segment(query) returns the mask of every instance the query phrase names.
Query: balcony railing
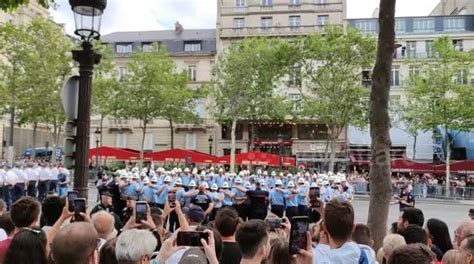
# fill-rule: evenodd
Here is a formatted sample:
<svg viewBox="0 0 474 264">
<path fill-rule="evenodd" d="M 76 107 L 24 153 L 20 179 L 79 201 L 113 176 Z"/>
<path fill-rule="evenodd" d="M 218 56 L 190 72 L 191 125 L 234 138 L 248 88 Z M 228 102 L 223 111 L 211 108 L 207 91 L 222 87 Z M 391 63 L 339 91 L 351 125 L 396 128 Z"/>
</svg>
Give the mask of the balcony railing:
<svg viewBox="0 0 474 264">
<path fill-rule="evenodd" d="M 313 0 L 302 0 L 297 4 L 290 4 L 290 2 L 280 3 L 274 3 L 270 6 L 264 5 L 260 5 L 260 0 L 256 3 L 251 3 L 243 7 L 236 7 L 233 2 L 229 2 L 232 4 L 221 6 L 221 15 L 233 15 L 249 13 L 248 14 L 256 13 L 275 12 L 282 11 L 297 10 L 299 11 L 304 10 L 316 12 L 324 12 L 343 11 L 343 5 L 342 1 L 333 2 L 325 4 L 321 4 L 317 1 Z"/>
<path fill-rule="evenodd" d="M 220 37 L 242 37 L 254 35 L 263 36 L 273 36 L 290 35 L 288 36 L 295 35 L 304 35 L 312 33 L 322 32 L 325 26 L 311 25 L 307 25 L 305 26 L 285 26 L 263 27 L 256 27 L 234 28 L 220 28 Z"/>
</svg>

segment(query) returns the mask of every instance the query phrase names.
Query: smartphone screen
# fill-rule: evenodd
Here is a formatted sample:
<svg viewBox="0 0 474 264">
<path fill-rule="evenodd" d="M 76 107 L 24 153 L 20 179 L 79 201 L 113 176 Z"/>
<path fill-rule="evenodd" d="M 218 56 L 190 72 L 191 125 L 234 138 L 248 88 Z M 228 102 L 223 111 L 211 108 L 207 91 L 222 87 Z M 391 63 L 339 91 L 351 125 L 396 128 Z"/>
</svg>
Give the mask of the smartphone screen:
<svg viewBox="0 0 474 264">
<path fill-rule="evenodd" d="M 171 208 L 173 208 L 177 205 L 175 203 L 176 201 L 176 194 L 175 192 L 172 192 L 168 193 L 168 202 Z"/>
<path fill-rule="evenodd" d="M 202 244 L 200 240 L 203 239 L 207 242 L 208 240 L 208 234 L 203 232 L 193 231 L 179 231 L 177 237 L 177 246 L 185 246 L 198 247 L 202 247 Z"/>
<path fill-rule="evenodd" d="M 320 188 L 318 187 L 311 187 L 309 191 L 309 196 L 310 200 L 318 200 L 316 199 L 320 197 Z"/>
<path fill-rule="evenodd" d="M 83 217 L 79 214 L 82 213 L 86 213 L 86 199 L 84 198 L 76 198 L 73 203 L 74 205 L 74 219 L 76 222 L 80 221 L 84 221 Z"/>
<path fill-rule="evenodd" d="M 274 229 L 281 228 L 282 226 L 282 219 L 278 218 L 269 218 L 271 219 L 266 219 L 266 222 L 269 228 L 270 229 Z"/>
<path fill-rule="evenodd" d="M 137 202 L 135 208 L 135 222 L 138 224 L 140 224 L 142 220 L 147 220 L 147 213 L 148 207 L 146 202 Z"/>
<path fill-rule="evenodd" d="M 293 217 L 291 225 L 290 240 L 290 244 L 289 251 L 291 255 L 298 254 L 299 249 L 304 249 L 306 248 L 307 240 L 307 236 L 306 234 L 308 230 L 309 220 L 309 218 L 305 216 L 301 216 L 297 217 Z"/>
<path fill-rule="evenodd" d="M 78 192 L 74 191 L 70 191 L 67 193 L 68 205 L 68 210 L 71 212 L 75 211 L 74 210 L 74 201 L 77 197 L 78 199 Z"/>
</svg>

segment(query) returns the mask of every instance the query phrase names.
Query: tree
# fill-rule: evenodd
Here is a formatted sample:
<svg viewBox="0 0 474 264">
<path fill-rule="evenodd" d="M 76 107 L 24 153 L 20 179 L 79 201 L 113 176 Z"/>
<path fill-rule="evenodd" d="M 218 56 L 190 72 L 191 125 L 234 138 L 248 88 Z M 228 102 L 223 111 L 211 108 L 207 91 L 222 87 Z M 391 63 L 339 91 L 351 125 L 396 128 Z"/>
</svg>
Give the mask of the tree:
<svg viewBox="0 0 474 264">
<path fill-rule="evenodd" d="M 1 1 L 0 2 L 0 10 L 2 10 L 8 12 L 13 11 L 22 6 L 30 4 L 30 0 L 3 0 Z M 53 6 L 57 3 L 56 2 L 55 0 L 37 0 L 38 4 L 45 8 L 50 8 L 48 7 Z"/>
<path fill-rule="evenodd" d="M 121 84 L 118 78 L 113 62 L 114 51 L 110 45 L 106 45 L 96 42 L 95 45 L 97 52 L 102 55 L 100 63 L 95 67 L 93 80 L 92 101 L 92 113 L 100 116 L 99 129 L 102 133 L 103 129 L 103 121 L 108 116 L 116 116 L 117 110 L 117 96 Z M 103 133 L 100 134 L 100 143 L 102 146 L 103 138 Z"/>
<path fill-rule="evenodd" d="M 467 52 L 458 51 L 448 37 L 444 36 L 434 41 L 433 44 L 434 53 L 431 59 L 437 62 L 416 60 L 412 63 L 420 69 L 409 81 L 407 92 L 408 101 L 413 107 L 407 109 L 407 115 L 411 117 L 418 116 L 421 129 L 435 131 L 438 127 L 442 129 L 444 133 L 445 146 L 446 152 L 446 195 L 449 196 L 450 180 L 450 169 L 451 147 L 453 139 L 449 134 L 452 130 L 463 131 L 470 131 L 474 126 L 474 105 L 472 101 L 474 94 L 472 87 L 468 83 L 468 77 L 474 65 L 474 50 Z"/>
<path fill-rule="evenodd" d="M 346 127 L 350 125 L 362 128 L 368 124 L 368 110 L 367 99 L 369 95 L 368 89 L 361 84 L 361 71 L 371 66 L 375 58 L 376 41 L 370 36 L 364 35 L 355 29 L 349 28 L 345 31 L 341 26 L 326 26 L 324 34 L 316 34 L 306 37 L 302 50 L 303 75 L 308 82 L 309 93 L 303 93 L 303 116 L 315 118 L 326 124 L 328 131 L 328 144 L 330 151 L 329 171 L 334 171 L 334 163 L 336 151 L 335 144 L 339 137 Z"/>
<path fill-rule="evenodd" d="M 234 171 L 235 157 L 235 134 L 238 121 L 245 120 L 268 119 L 284 119 L 290 108 L 288 101 L 283 97 L 275 95 L 275 85 L 287 71 L 288 67 L 297 62 L 291 55 L 296 53 L 296 49 L 287 43 L 279 40 L 253 38 L 244 40 L 240 43 L 233 43 L 218 59 L 218 63 L 214 71 L 214 76 L 211 86 L 211 96 L 213 100 L 212 112 L 220 124 L 231 124 L 231 147 L 230 172 Z"/>
<path fill-rule="evenodd" d="M 395 0 L 380 0 L 378 44 L 376 62 L 373 72 L 373 81 L 370 96 L 370 110 L 369 114 L 370 124 L 371 146 L 371 163 L 369 176 L 371 193 L 370 197 L 368 217 L 368 225 L 370 229 L 375 243 L 374 247 L 375 251 L 382 247 L 383 239 L 386 235 L 388 214 L 392 192 L 390 178 L 391 174 L 390 169 L 390 151 L 391 141 L 389 132 L 390 128 L 389 106 L 390 76 L 395 48 Z"/>
<path fill-rule="evenodd" d="M 421 117 L 417 109 L 418 105 L 416 100 L 409 100 L 409 102 L 402 104 L 402 103 L 394 105 L 392 112 L 392 125 L 400 129 L 405 132 L 413 138 L 413 145 L 412 147 L 413 155 L 412 159 L 416 160 L 416 149 L 418 136 L 420 132 L 425 132 L 428 130 L 423 129 Z"/>
<path fill-rule="evenodd" d="M 148 124 L 154 119 L 161 117 L 166 118 L 173 118 L 180 115 L 173 115 L 171 111 L 179 111 L 179 106 L 169 106 L 172 104 L 167 97 L 171 96 L 174 89 L 179 92 L 183 89 L 183 74 L 177 73 L 173 62 L 166 51 L 154 43 L 150 51 L 143 51 L 134 52 L 128 65 L 129 73 L 125 79 L 124 83 L 117 96 L 118 115 L 123 117 L 136 119 L 140 120 L 142 131 L 141 154 L 141 163 L 143 162 L 145 138 Z M 187 111 L 187 108 L 183 108 L 182 111 Z"/>
</svg>

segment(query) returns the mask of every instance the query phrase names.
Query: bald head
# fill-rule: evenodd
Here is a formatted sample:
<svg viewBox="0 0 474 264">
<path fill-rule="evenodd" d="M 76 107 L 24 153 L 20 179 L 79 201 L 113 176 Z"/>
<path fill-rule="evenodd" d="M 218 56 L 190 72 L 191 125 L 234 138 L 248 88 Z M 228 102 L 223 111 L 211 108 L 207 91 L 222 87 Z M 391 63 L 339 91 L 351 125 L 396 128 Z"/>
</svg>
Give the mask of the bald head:
<svg viewBox="0 0 474 264">
<path fill-rule="evenodd" d="M 114 224 L 115 226 L 115 220 L 113 216 L 109 213 L 105 211 L 99 211 L 92 216 L 92 223 L 100 238 L 107 240 L 108 240 L 114 237 L 115 229 Z"/>
<path fill-rule="evenodd" d="M 60 229 L 57 233 L 51 245 L 51 253 L 55 263 L 60 264 L 64 263 L 73 264 L 78 264 L 95 263 L 97 245 L 98 243 L 98 235 L 92 224 L 82 222 L 77 222 L 68 225 Z"/>
<path fill-rule="evenodd" d="M 467 236 L 474 235 L 474 221 L 472 220 L 468 221 L 466 221 L 460 224 L 456 230 L 455 231 L 455 240 L 459 248 L 461 245 L 461 243 Z"/>
</svg>

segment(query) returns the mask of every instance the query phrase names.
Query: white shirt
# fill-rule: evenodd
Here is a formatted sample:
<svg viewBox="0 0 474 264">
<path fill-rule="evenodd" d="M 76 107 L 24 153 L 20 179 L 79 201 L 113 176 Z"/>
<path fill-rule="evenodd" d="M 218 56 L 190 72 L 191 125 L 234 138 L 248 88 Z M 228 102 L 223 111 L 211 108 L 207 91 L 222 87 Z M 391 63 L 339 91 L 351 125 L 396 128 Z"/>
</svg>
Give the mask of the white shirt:
<svg viewBox="0 0 474 264">
<path fill-rule="evenodd" d="M 15 185 L 17 183 L 18 179 L 18 177 L 13 170 L 8 170 L 4 178 L 5 184 L 11 185 Z"/>
<path fill-rule="evenodd" d="M 31 168 L 27 168 L 25 172 L 27 176 L 29 181 L 38 181 L 39 179 L 39 172 L 35 169 Z"/>
<path fill-rule="evenodd" d="M 29 180 L 27 179 L 27 175 L 25 174 L 23 169 L 17 168 L 15 168 L 11 170 L 17 175 L 17 183 L 25 183 L 25 181 Z"/>
<path fill-rule="evenodd" d="M 2 186 L 4 182 L 4 178 L 6 174 L 6 170 L 4 169 L 0 169 L 0 183 Z"/>
<path fill-rule="evenodd" d="M 50 178 L 48 179 L 53 180 L 58 180 L 59 171 L 57 167 L 54 167 L 49 170 L 51 171 Z"/>
<path fill-rule="evenodd" d="M 324 245 L 320 244 L 315 248 L 313 249 L 313 253 L 314 257 L 313 260 L 313 264 L 358 264 L 360 258 L 361 252 L 361 248 L 354 242 L 348 242 L 339 248 L 335 249 L 330 249 L 329 245 Z"/>
<path fill-rule="evenodd" d="M 45 181 L 50 179 L 51 177 L 51 172 L 49 168 L 45 167 L 43 168 L 42 168 L 39 174 L 39 178 L 41 181 Z"/>
</svg>

